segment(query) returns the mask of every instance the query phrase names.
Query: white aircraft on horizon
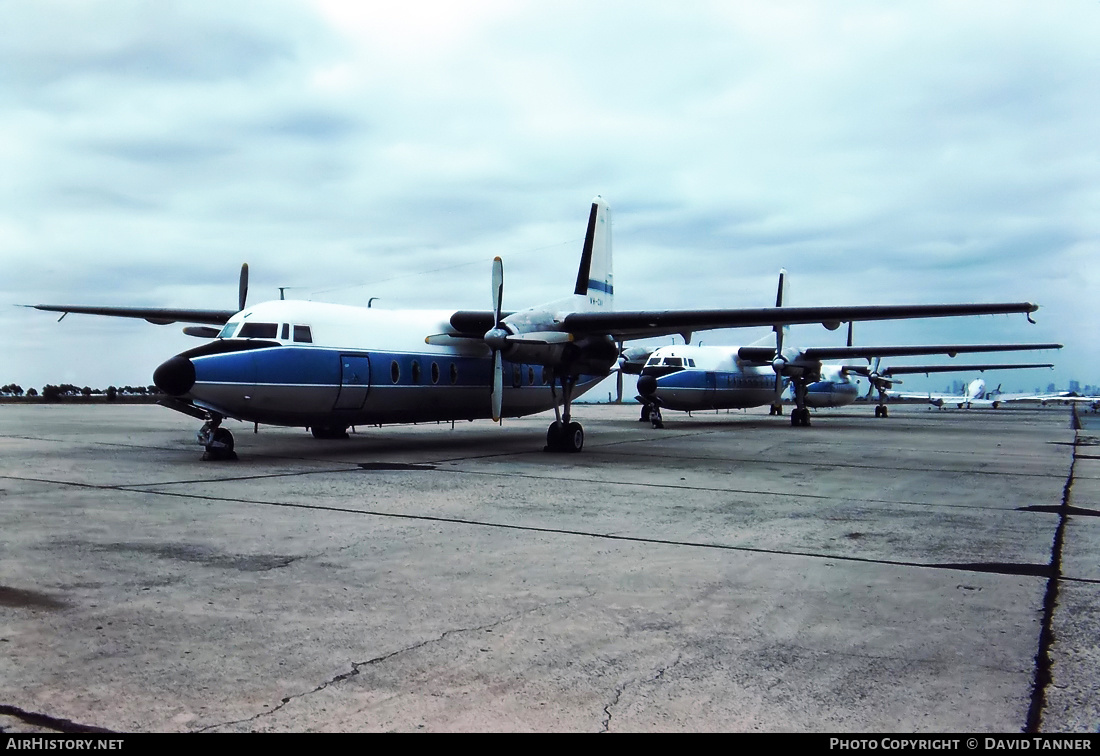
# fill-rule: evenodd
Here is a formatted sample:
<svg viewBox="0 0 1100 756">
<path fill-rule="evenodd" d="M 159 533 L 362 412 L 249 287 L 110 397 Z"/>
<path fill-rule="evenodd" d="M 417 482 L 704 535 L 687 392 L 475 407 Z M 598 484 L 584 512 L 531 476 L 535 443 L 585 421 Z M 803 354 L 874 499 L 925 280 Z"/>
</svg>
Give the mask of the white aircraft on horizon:
<svg viewBox="0 0 1100 756">
<path fill-rule="evenodd" d="M 968 383 L 961 395 L 945 393 L 925 392 L 927 393 L 885 392 L 889 398 L 906 400 L 927 401 L 931 405 L 941 409 L 953 404 L 957 409 L 986 408 L 999 408 L 1002 404 L 1017 402 L 1035 402 L 1042 403 L 1066 398 L 1069 392 L 1057 392 L 1042 394 L 1032 394 L 1022 393 L 1010 394 L 1002 392 L 1000 385 L 995 389 L 987 390 L 985 379 L 978 378 Z M 1048 363 L 1034 365 L 1007 365 L 971 366 L 970 369 L 986 369 L 1044 367 L 1054 367 Z"/>
<path fill-rule="evenodd" d="M 156 324 L 194 323 L 183 331 L 211 341 L 168 359 L 154 371 L 153 382 L 168 396 L 161 404 L 204 421 L 197 439 L 207 449 L 203 459 L 234 458 L 234 437 L 221 423 L 227 418 L 249 422 L 309 428 L 317 437 L 345 437 L 348 426 L 524 416 L 553 409 L 556 418 L 546 431 L 547 450 L 580 452 L 584 441 L 583 427 L 571 418 L 572 401 L 606 377 L 618 363 L 622 342 L 678 334 L 688 342 L 693 331 L 820 322 L 831 330 L 848 321 L 1022 313 L 1029 315 L 1039 308 L 1030 302 L 974 304 L 901 305 L 614 311 L 610 218 L 607 205 L 599 196 L 592 202 L 576 285 L 571 295 L 554 302 L 513 312 L 503 310 L 503 266 L 499 257 L 492 266 L 491 309 L 478 311 L 432 310 L 392 310 L 280 299 L 247 306 L 247 265 L 243 266 L 236 310 L 213 310 L 58 305 L 32 305 L 40 310 L 145 319 Z"/>
</svg>

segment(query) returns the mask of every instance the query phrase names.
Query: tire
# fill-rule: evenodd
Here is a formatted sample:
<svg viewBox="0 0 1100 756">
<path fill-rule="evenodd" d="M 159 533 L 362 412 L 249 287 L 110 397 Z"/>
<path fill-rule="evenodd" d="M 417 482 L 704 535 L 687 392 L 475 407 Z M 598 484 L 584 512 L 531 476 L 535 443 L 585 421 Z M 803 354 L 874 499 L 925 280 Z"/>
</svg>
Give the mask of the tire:
<svg viewBox="0 0 1100 756">
<path fill-rule="evenodd" d="M 572 453 L 580 452 L 583 448 L 584 440 L 584 434 L 582 426 L 576 422 L 571 422 L 566 427 L 562 440 L 562 444 L 565 451 Z"/>
<path fill-rule="evenodd" d="M 560 451 L 563 444 L 563 428 L 561 423 L 554 421 L 548 428 L 546 438 L 546 445 L 545 450 L 553 452 Z"/>
</svg>

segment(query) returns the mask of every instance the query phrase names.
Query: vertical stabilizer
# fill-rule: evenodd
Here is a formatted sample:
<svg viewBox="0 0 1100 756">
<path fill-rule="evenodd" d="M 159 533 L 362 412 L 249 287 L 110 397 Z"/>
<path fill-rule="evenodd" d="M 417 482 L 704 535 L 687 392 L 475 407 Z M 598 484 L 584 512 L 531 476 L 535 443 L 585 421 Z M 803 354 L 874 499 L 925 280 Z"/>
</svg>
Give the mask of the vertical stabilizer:
<svg viewBox="0 0 1100 756">
<path fill-rule="evenodd" d="M 576 295 L 587 296 L 591 307 L 602 309 L 611 309 L 613 302 L 613 283 L 610 210 L 602 197 L 597 196 L 592 204 L 575 290 Z"/>
</svg>

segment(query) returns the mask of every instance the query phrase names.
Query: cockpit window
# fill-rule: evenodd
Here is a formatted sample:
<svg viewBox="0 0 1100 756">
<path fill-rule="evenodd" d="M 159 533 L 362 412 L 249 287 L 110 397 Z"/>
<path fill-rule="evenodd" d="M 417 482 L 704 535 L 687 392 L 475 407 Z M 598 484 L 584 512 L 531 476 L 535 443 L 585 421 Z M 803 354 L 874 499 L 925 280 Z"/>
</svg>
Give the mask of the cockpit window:
<svg viewBox="0 0 1100 756">
<path fill-rule="evenodd" d="M 661 357 L 650 357 L 647 362 L 645 366 L 658 366 L 661 361 Z"/>
<path fill-rule="evenodd" d="M 674 357 L 666 357 L 663 361 L 663 366 L 679 367 L 683 367 L 683 362 L 682 358 Z"/>
<path fill-rule="evenodd" d="M 293 329 L 294 342 L 312 343 L 311 329 L 309 326 L 295 325 Z"/>
<path fill-rule="evenodd" d="M 281 337 L 280 335 L 281 340 L 289 340 L 290 336 L 289 325 L 284 323 L 281 327 Z"/>
<path fill-rule="evenodd" d="M 245 324 L 237 335 L 240 338 L 255 338 L 276 339 L 278 331 L 278 324 L 270 323 L 251 322 Z"/>
<path fill-rule="evenodd" d="M 230 338 L 239 325 L 239 322 L 229 322 L 222 328 L 218 335 L 218 338 Z"/>
</svg>

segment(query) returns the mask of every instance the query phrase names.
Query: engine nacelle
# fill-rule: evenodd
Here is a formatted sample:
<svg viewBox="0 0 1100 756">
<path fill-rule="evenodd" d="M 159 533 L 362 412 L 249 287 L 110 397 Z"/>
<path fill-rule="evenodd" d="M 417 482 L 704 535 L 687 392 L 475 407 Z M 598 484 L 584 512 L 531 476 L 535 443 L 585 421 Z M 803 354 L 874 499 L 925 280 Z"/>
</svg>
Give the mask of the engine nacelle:
<svg viewBox="0 0 1100 756">
<path fill-rule="evenodd" d="M 540 365 L 551 368 L 560 373 L 576 375 L 583 374 L 602 375 L 608 373 L 619 359 L 619 347 L 609 335 L 587 336 L 574 340 L 571 335 L 558 332 L 535 332 L 509 335 L 504 341 L 501 351 L 502 355 L 512 362 Z"/>
</svg>

